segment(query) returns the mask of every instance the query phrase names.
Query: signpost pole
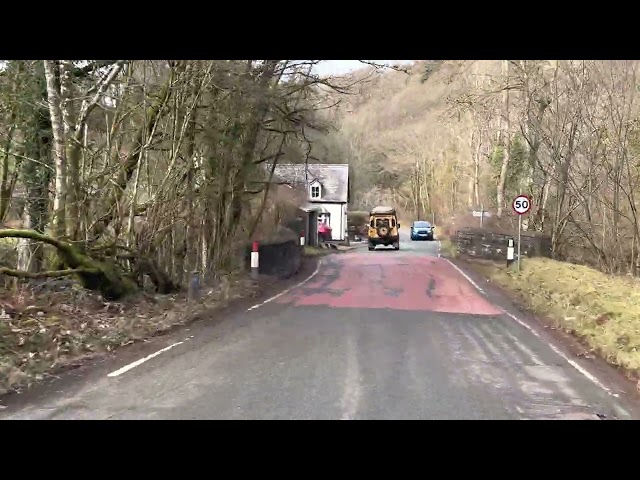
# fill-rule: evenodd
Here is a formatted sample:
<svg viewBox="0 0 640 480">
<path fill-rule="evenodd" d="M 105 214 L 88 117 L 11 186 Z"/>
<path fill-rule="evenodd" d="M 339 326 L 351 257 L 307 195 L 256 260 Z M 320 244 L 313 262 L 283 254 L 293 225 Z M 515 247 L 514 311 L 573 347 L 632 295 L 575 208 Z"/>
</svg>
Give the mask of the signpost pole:
<svg viewBox="0 0 640 480">
<path fill-rule="evenodd" d="M 522 216 L 530 211 L 531 207 L 531 202 L 530 198 L 526 195 L 519 195 L 514 199 L 512 203 L 512 207 L 515 213 L 518 214 L 518 227 L 517 266 L 517 271 L 519 274 L 521 267 L 521 242 L 522 220 Z"/>
<path fill-rule="evenodd" d="M 483 227 L 484 209 L 483 205 L 481 203 L 480 218 L 480 225 L 481 229 Z"/>
</svg>

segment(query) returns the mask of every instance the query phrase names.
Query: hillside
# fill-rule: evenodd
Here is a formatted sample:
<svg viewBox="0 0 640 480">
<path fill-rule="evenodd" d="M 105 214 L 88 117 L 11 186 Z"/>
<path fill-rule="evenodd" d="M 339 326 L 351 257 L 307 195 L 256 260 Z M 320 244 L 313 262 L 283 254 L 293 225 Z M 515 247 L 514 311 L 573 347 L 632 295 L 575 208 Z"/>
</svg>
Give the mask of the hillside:
<svg viewBox="0 0 640 480">
<path fill-rule="evenodd" d="M 408 71 L 365 67 L 348 75 L 329 79 L 310 74 L 317 61 L 117 61 L 10 61 L 0 71 L 0 133 L 4 141 L 0 193 L 0 220 L 7 226 L 20 226 L 97 248 L 117 241 L 183 277 L 184 263 L 212 271 L 234 268 L 232 245 L 255 235 L 264 226 L 263 213 L 274 211 L 263 167 L 268 161 L 350 163 L 354 209 L 365 209 L 377 204 L 394 204 L 409 217 L 435 217 L 440 225 L 482 206 L 492 212 L 499 228 L 510 228 L 510 198 L 523 192 L 532 197 L 534 207 L 524 227 L 551 235 L 556 256 L 588 260 L 604 270 L 628 272 L 637 268 L 640 232 L 636 194 L 640 181 L 640 112 L 637 99 L 637 61 L 521 60 L 471 61 L 417 61 Z M 23 239 L 19 256 L 14 248 L 5 268 L 28 269 L 33 275 L 52 264 L 34 239 Z M 193 220 L 206 211 L 216 213 L 208 225 Z M 208 237 L 191 243 L 199 234 Z"/>
<path fill-rule="evenodd" d="M 344 79 L 349 82 L 359 82 L 349 94 L 335 94 L 329 101 L 333 103 L 339 102 L 338 106 L 326 115 L 337 130 L 323 138 L 315 152 L 325 156 L 338 155 L 346 156 L 353 166 L 356 201 L 354 208 L 367 208 L 378 203 L 391 202 L 414 215 L 419 208 L 425 213 L 436 209 L 439 214 L 448 214 L 469 205 L 473 199 L 469 192 L 469 182 L 464 182 L 463 171 L 472 155 L 469 134 L 469 118 L 459 117 L 452 100 L 460 90 L 465 78 L 459 74 L 460 67 L 454 62 L 420 62 L 416 63 L 409 73 L 394 71 L 381 71 L 371 76 L 371 68 L 365 68 Z M 431 185 L 421 185 L 416 173 L 431 177 Z M 487 203 L 489 198 L 480 198 Z"/>
<path fill-rule="evenodd" d="M 639 135 L 640 117 L 636 84 L 638 61 L 514 60 L 506 61 L 418 61 L 409 73 L 363 69 L 339 81 L 354 85 L 349 93 L 333 93 L 330 102 L 341 101 L 337 108 L 324 114 L 334 130 L 317 141 L 314 154 L 325 158 L 340 157 L 353 165 L 354 207 L 358 209 L 391 202 L 411 216 L 430 216 L 432 212 L 444 223 L 482 206 L 494 213 L 493 223 L 506 230 L 514 224 L 509 201 L 520 192 L 532 196 L 533 208 L 523 227 L 552 236 L 554 254 L 559 258 L 588 263 L 606 271 L 633 272 L 639 267 L 638 242 L 640 234 L 636 192 L 640 182 Z"/>
</svg>

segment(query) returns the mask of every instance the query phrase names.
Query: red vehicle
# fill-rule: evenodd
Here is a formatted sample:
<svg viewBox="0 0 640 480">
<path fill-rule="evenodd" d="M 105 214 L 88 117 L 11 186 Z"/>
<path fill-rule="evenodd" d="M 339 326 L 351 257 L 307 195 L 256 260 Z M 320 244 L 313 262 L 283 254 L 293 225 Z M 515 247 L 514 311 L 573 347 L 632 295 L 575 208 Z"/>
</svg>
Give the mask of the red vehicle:
<svg viewBox="0 0 640 480">
<path fill-rule="evenodd" d="M 320 241 L 324 242 L 328 241 L 332 239 L 332 230 L 330 226 L 327 224 L 322 222 L 318 224 L 318 237 Z"/>
</svg>

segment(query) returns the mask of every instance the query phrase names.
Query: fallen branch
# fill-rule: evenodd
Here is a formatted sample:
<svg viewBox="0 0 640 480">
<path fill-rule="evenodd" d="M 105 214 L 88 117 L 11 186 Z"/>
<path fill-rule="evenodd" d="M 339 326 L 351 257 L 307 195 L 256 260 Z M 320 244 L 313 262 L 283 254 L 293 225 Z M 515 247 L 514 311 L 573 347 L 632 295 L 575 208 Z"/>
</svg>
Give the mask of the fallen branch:
<svg viewBox="0 0 640 480">
<path fill-rule="evenodd" d="M 56 248 L 59 257 L 66 266 L 77 271 L 75 272 L 83 286 L 89 290 L 98 291 L 108 300 L 117 300 L 138 289 L 136 284 L 128 278 L 123 278 L 117 271 L 115 265 L 95 260 L 82 253 L 71 244 L 43 234 L 33 230 L 3 229 L 0 233 L 0 238 L 23 238 L 48 244 Z"/>
<path fill-rule="evenodd" d="M 157 264 L 154 260 L 136 251 L 129 247 L 113 242 L 101 245 L 97 245 L 91 248 L 91 252 L 98 255 L 102 252 L 108 251 L 113 252 L 121 250 L 128 253 L 115 255 L 117 259 L 130 261 L 134 266 L 134 271 L 132 277 L 137 278 L 144 274 L 147 274 L 155 286 L 158 293 L 165 294 L 171 293 L 181 290 L 180 284 L 173 281 Z"/>
<path fill-rule="evenodd" d="M 169 275 L 168 275 L 158 267 L 154 261 L 144 256 L 133 253 L 127 253 L 129 254 L 117 255 L 117 259 L 125 259 L 131 261 L 134 265 L 134 277 L 141 278 L 143 274 L 147 274 L 156 288 L 156 293 L 165 294 L 173 293 L 180 290 L 180 285 L 172 280 Z"/>
<path fill-rule="evenodd" d="M 95 269 L 70 269 L 35 272 L 35 273 L 2 267 L 0 270 L 0 275 L 5 275 L 20 278 L 29 278 L 33 279 L 42 278 L 59 278 L 82 273 L 93 274 L 99 273 L 99 270 Z"/>
</svg>

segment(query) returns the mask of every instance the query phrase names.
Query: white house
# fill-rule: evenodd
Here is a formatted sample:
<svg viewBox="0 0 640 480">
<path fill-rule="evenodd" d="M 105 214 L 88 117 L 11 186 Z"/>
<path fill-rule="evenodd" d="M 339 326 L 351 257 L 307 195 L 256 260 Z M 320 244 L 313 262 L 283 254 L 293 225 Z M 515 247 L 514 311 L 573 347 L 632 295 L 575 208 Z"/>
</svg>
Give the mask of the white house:
<svg viewBox="0 0 640 480">
<path fill-rule="evenodd" d="M 317 211 L 319 222 L 325 221 L 332 228 L 332 240 L 343 240 L 347 238 L 347 211 L 350 194 L 349 169 L 349 164 L 277 164 L 274 173 L 274 182 L 289 184 L 293 187 L 305 187 L 307 191 L 307 204 L 302 207 L 304 209 Z"/>
</svg>

